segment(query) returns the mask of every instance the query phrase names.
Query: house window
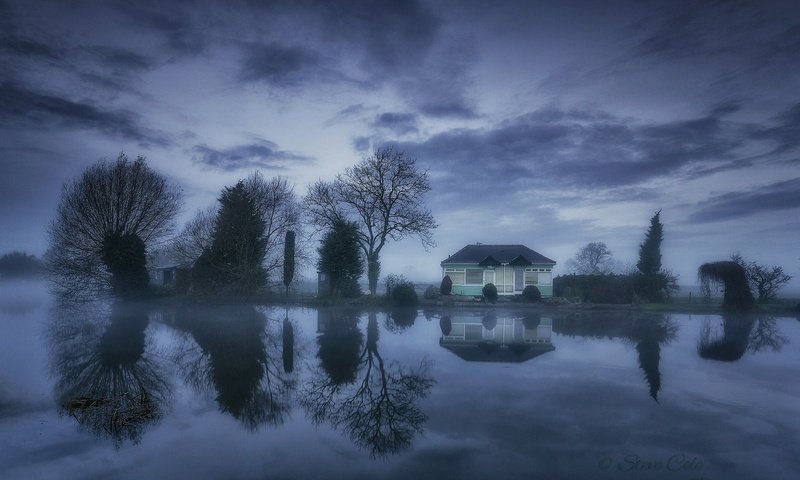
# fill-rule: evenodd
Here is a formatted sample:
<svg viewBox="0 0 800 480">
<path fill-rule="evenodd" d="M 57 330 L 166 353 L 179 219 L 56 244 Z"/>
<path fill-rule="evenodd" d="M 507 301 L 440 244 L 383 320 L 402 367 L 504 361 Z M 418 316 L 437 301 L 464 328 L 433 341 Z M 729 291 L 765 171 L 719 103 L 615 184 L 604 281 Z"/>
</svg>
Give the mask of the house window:
<svg viewBox="0 0 800 480">
<path fill-rule="evenodd" d="M 465 273 L 464 269 L 445 269 L 445 275 L 449 276 L 454 286 L 455 285 L 465 285 Z"/>
<path fill-rule="evenodd" d="M 550 272 L 543 272 L 538 274 L 539 278 L 538 279 L 539 285 L 552 285 L 552 273 Z"/>
<path fill-rule="evenodd" d="M 466 269 L 466 284 L 471 285 L 483 285 L 483 269 Z"/>
<path fill-rule="evenodd" d="M 484 275 L 483 280 L 484 284 L 493 283 L 494 285 L 495 281 L 495 271 L 493 270 L 484 270 Z"/>
<path fill-rule="evenodd" d="M 531 271 L 526 271 L 524 275 L 524 282 L 526 286 L 529 285 L 538 285 L 539 277 L 539 273 Z"/>
</svg>

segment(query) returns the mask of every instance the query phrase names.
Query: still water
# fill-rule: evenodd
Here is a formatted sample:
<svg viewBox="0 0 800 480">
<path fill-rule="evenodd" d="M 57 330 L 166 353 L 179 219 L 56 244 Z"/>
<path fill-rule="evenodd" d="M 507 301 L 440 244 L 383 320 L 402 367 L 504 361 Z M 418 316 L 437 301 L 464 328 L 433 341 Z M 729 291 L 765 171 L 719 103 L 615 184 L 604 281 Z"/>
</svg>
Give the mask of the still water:
<svg viewBox="0 0 800 480">
<path fill-rule="evenodd" d="M 511 309 L 393 312 L 230 305 L 190 306 L 98 303 L 57 307 L 40 285 L 1 284 L 0 294 L 0 479 L 191 478 L 206 479 L 381 478 L 749 479 L 800 478 L 800 322 L 793 318 L 536 311 Z"/>
</svg>

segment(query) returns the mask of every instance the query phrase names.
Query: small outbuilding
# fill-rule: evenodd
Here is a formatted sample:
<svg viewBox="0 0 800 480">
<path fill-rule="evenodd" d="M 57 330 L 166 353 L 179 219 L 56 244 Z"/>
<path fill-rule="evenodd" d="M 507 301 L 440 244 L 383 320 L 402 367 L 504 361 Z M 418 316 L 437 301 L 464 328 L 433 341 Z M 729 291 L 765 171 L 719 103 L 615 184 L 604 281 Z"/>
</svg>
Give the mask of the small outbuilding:
<svg viewBox="0 0 800 480">
<path fill-rule="evenodd" d="M 466 295 L 477 296 L 482 295 L 483 286 L 492 282 L 497 288 L 498 295 L 512 295 L 521 294 L 525 286 L 532 285 L 537 287 L 543 297 L 552 297 L 553 293 L 552 271 L 556 262 L 523 245 L 501 245 L 476 244 L 465 246 L 457 252 L 441 262 L 442 276 L 448 275 L 452 281 L 452 293 L 456 295 Z"/>
</svg>

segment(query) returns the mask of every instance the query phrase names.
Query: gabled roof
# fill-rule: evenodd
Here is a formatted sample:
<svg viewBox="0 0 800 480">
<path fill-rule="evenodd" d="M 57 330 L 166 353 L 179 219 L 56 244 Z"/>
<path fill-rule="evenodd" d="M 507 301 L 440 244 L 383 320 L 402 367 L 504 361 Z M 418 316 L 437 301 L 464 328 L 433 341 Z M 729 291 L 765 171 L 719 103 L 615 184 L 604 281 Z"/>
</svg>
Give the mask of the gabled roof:
<svg viewBox="0 0 800 480">
<path fill-rule="evenodd" d="M 441 265 L 454 264 L 473 264 L 490 265 L 496 262 L 500 264 L 525 265 L 536 264 L 555 264 L 556 262 L 523 245 L 496 245 L 476 244 L 466 246 L 451 256 L 441 262 Z"/>
</svg>

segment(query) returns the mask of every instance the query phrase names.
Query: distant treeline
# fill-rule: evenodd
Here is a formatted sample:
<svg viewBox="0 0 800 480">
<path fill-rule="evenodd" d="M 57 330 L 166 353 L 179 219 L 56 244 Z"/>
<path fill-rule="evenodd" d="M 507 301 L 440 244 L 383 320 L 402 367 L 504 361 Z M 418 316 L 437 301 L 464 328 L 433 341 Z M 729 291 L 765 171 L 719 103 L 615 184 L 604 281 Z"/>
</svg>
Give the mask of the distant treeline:
<svg viewBox="0 0 800 480">
<path fill-rule="evenodd" d="M 0 259 L 0 278 L 4 279 L 15 278 L 21 278 L 38 276 L 42 271 L 42 262 L 35 256 L 19 251 L 13 251 L 3 255 Z"/>
</svg>

